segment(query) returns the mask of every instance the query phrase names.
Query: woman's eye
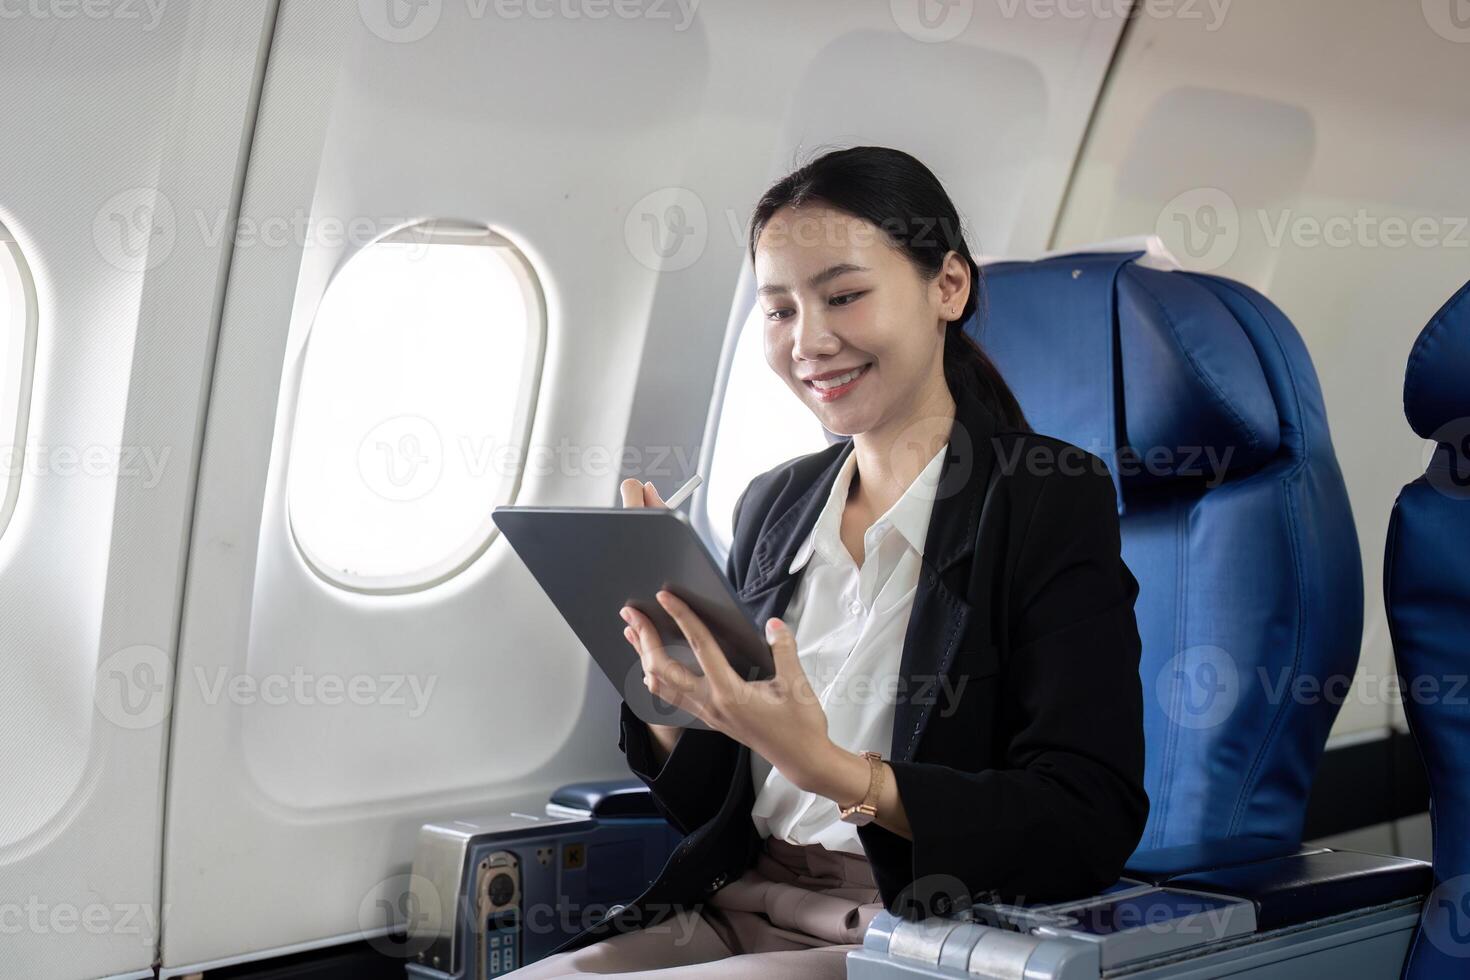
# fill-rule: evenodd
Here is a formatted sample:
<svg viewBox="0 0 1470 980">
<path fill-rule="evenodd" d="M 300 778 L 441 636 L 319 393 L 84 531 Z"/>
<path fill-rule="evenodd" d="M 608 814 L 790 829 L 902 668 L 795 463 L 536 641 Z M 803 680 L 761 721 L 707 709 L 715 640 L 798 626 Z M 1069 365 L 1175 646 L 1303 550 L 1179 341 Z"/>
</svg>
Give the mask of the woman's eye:
<svg viewBox="0 0 1470 980">
<path fill-rule="evenodd" d="M 793 312 L 788 309 L 776 309 L 767 311 L 765 315 L 768 320 L 781 320 L 786 318 Z"/>
<path fill-rule="evenodd" d="M 829 301 L 831 305 L 842 306 L 848 305 L 865 294 L 865 290 L 833 296 Z"/>
</svg>

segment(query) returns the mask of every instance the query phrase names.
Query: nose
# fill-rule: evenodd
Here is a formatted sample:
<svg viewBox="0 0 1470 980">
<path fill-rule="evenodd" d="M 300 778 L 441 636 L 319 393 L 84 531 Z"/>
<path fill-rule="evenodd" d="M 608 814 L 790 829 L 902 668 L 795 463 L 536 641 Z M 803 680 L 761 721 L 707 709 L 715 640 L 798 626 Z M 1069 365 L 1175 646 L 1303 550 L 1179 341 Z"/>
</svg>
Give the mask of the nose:
<svg viewBox="0 0 1470 980">
<path fill-rule="evenodd" d="M 809 314 L 798 314 L 794 319 L 792 357 L 797 360 L 815 359 L 830 356 L 839 350 L 841 342 L 831 331 L 826 323 L 826 317 L 820 312 Z"/>
</svg>

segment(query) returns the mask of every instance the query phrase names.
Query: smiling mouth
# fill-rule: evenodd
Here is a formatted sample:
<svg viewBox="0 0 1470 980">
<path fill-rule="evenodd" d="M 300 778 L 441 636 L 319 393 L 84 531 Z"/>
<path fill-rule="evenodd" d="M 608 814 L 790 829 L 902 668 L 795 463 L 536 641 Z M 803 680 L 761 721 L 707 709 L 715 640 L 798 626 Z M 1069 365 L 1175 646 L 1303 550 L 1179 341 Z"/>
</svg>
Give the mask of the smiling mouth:
<svg viewBox="0 0 1470 980">
<path fill-rule="evenodd" d="M 847 392 L 859 381 L 864 377 L 871 367 L 871 362 L 844 374 L 823 380 L 809 380 L 804 382 L 817 396 L 821 401 L 828 401 L 839 397 Z"/>
</svg>

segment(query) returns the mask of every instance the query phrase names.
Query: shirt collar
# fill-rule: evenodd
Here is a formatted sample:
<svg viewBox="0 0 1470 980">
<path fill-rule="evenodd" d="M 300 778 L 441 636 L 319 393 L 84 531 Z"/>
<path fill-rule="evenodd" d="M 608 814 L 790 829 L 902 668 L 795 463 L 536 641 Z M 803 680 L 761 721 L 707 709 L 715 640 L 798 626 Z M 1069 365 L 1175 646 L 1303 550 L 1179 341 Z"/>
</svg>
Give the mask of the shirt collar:
<svg viewBox="0 0 1470 980">
<path fill-rule="evenodd" d="M 926 536 L 942 465 L 948 446 L 947 442 L 938 451 L 900 497 L 874 524 L 888 521 L 919 555 L 923 556 Z M 840 522 L 856 467 L 857 455 L 853 450 L 848 455 L 832 484 L 826 502 L 813 527 L 801 544 L 790 563 L 789 573 L 793 574 L 801 570 L 820 545 L 841 547 Z"/>
</svg>

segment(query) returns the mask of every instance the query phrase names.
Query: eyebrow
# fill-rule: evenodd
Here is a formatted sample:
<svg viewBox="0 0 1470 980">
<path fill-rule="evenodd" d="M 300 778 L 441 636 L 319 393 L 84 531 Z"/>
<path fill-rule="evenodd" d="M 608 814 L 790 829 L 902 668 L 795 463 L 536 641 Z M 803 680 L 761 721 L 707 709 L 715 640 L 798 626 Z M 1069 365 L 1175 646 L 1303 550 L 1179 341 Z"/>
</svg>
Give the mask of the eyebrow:
<svg viewBox="0 0 1470 980">
<path fill-rule="evenodd" d="M 870 271 L 868 267 L 849 263 L 838 263 L 814 275 L 807 280 L 807 286 L 815 288 L 832 279 L 849 272 L 862 271 Z M 782 284 L 768 284 L 761 286 L 758 290 L 758 295 L 765 295 L 790 291 L 788 287 Z"/>
</svg>

